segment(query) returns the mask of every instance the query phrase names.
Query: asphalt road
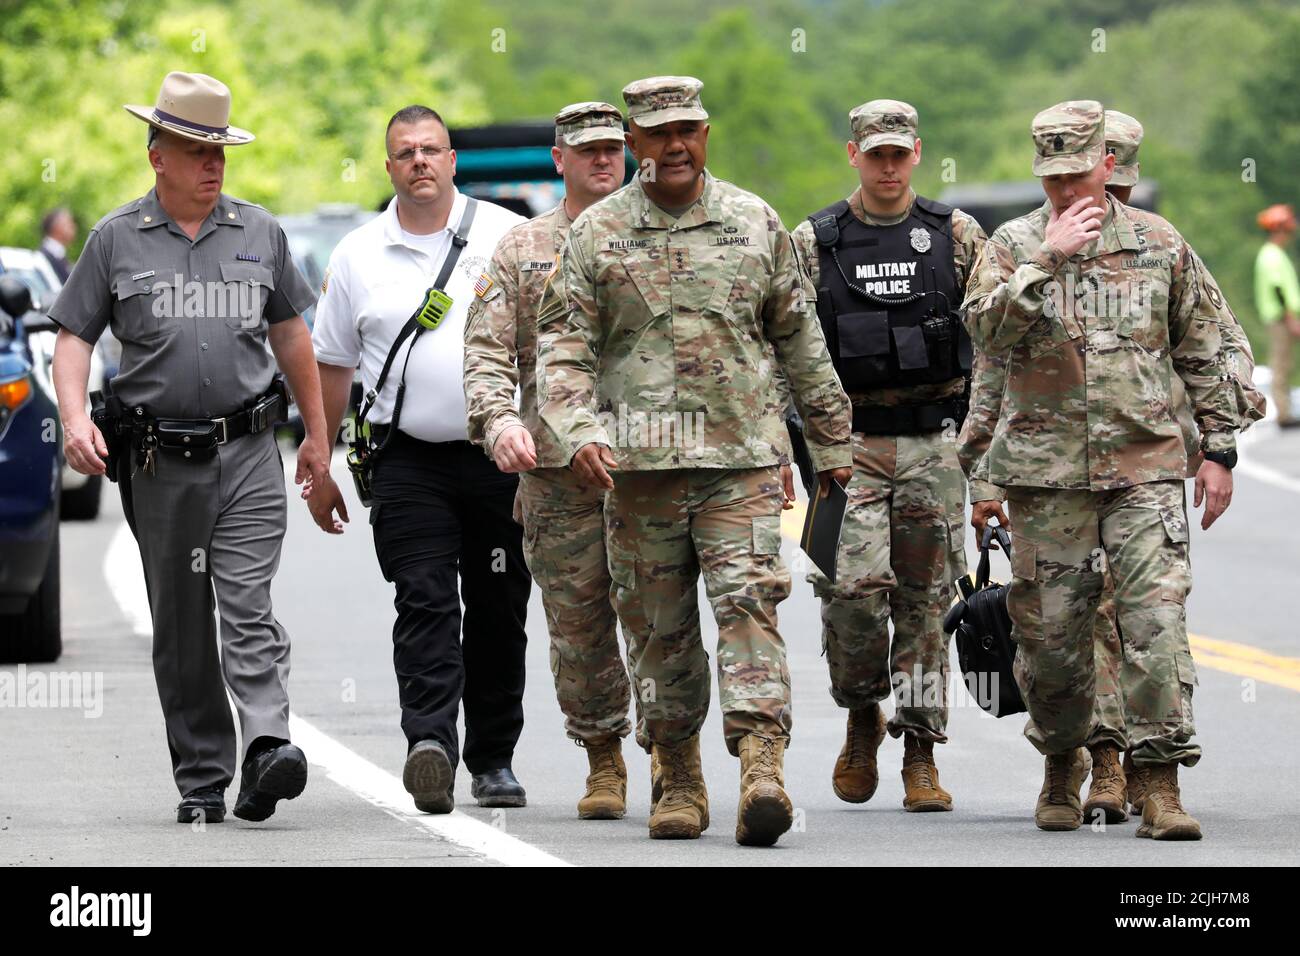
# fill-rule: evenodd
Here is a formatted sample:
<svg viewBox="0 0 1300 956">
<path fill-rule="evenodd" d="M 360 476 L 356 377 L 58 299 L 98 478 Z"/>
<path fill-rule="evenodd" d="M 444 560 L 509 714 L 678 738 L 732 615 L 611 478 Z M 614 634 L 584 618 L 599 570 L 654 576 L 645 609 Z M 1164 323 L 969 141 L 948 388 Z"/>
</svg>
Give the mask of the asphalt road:
<svg viewBox="0 0 1300 956">
<path fill-rule="evenodd" d="M 365 510 L 355 505 L 345 535 L 326 538 L 291 491 L 289 529 L 274 595 L 277 615 L 291 634 L 294 734 L 313 764 L 307 792 L 261 825 L 228 820 L 199 830 L 173 823 L 175 799 L 150 661 L 137 554 L 112 494 L 98 522 L 63 524 L 65 654 L 55 666 L 0 668 L 0 678 L 46 685 L 78 675 L 103 690 L 60 707 L 8 705 L 0 713 L 0 864 L 307 864 L 482 865 L 532 863 L 675 865 L 799 864 L 990 865 L 1294 865 L 1300 858 L 1295 794 L 1300 788 L 1300 758 L 1292 734 L 1300 713 L 1300 650 L 1293 608 L 1300 555 L 1300 433 L 1279 434 L 1269 423 L 1249 437 L 1232 509 L 1208 534 L 1193 520 L 1194 587 L 1188 615 L 1200 677 L 1195 712 L 1205 759 L 1182 777 L 1185 804 L 1201 820 L 1206 836 L 1199 844 L 1163 844 L 1134 839 L 1134 822 L 1062 834 L 1037 831 L 1031 817 L 1042 774 L 1042 760 L 1020 736 L 1022 718 L 990 719 L 960 692 L 952 710 L 949 742 L 936 755 L 944 786 L 955 795 L 954 813 L 909 815 L 901 809 L 901 742 L 887 739 L 881 751 L 881 785 L 871 803 L 854 807 L 835 799 L 828 779 L 843 737 L 844 715 L 830 700 L 812 588 L 800 581 L 779 614 L 790 655 L 795 719 L 786 783 L 797 810 L 795 828 L 772 850 L 746 849 L 733 843 L 739 765 L 723 748 L 716 702 L 702 734 L 713 824 L 698 842 L 660 842 L 647 839 L 648 760 L 631 746 L 624 748 L 631 774 L 628 815 L 623 821 L 578 821 L 575 810 L 585 772 L 585 754 L 565 738 L 551 683 L 544 620 L 536 592 L 530 605 L 526 725 L 514 766 L 528 790 L 528 808 L 492 811 L 474 807 L 463 768 L 457 783 L 458 812 L 447 818 L 417 814 L 399 787 L 404 752 L 391 661 L 392 592 L 377 570 Z M 705 623 L 710 650 L 717 630 Z"/>
</svg>

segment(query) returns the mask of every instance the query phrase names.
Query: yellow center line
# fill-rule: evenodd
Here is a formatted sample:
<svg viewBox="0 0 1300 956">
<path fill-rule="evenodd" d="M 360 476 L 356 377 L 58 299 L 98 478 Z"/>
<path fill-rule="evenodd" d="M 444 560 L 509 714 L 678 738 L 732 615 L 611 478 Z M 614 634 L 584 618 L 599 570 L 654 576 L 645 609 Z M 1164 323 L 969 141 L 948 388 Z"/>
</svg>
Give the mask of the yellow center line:
<svg viewBox="0 0 1300 956">
<path fill-rule="evenodd" d="M 1239 676 L 1251 678 L 1291 690 L 1300 692 L 1300 658 L 1278 655 L 1250 645 L 1189 633 L 1189 642 L 1197 665 Z M 781 518 L 783 535 L 798 546 L 800 540 L 807 507 L 805 501 L 797 501 L 793 509 L 783 512 Z"/>
</svg>

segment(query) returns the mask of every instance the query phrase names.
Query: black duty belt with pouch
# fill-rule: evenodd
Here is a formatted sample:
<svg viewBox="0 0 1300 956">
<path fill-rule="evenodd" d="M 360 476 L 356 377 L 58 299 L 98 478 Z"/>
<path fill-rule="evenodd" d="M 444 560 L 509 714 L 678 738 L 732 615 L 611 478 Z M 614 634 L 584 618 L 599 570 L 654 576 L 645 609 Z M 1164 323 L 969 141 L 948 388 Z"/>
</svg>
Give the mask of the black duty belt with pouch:
<svg viewBox="0 0 1300 956">
<path fill-rule="evenodd" d="M 404 399 L 406 370 L 412 351 L 422 332 L 436 330 L 454 303 L 444 290 L 465 245 L 476 212 L 477 200 L 468 196 L 461 220 L 435 282 L 426 292 L 421 302 L 395 338 L 374 387 L 367 392 L 355 420 L 354 437 L 346 460 L 359 498 L 364 506 L 369 507 L 373 501 L 372 485 L 374 468 L 379 456 L 397 431 Z M 366 420 L 385 384 L 399 350 L 410 339 L 396 394 L 391 421 L 381 439 L 373 432 Z"/>
<path fill-rule="evenodd" d="M 990 581 L 990 555 L 992 539 L 996 535 L 999 544 L 1010 558 L 1011 540 L 1007 532 L 999 526 L 987 524 L 980 545 L 980 556 L 974 582 L 965 576 L 956 581 L 962 596 L 947 613 L 943 626 L 946 633 L 954 633 L 960 668 L 968 690 L 980 708 L 997 718 L 1027 711 L 1013 673 L 1016 646 L 1011 637 L 1011 621 L 1007 608 L 1008 586 Z"/>
<path fill-rule="evenodd" d="M 102 433 L 109 450 L 106 466 L 111 480 L 117 480 L 117 463 L 122 455 L 135 451 L 137 464 L 152 474 L 156 454 L 163 453 L 194 461 L 207 460 L 216 455 L 219 446 L 249 434 L 257 434 L 287 419 L 289 398 L 283 375 L 276 374 L 270 389 L 247 407 L 227 416 L 210 419 L 155 418 L 142 406 L 127 407 L 106 387 L 105 391 L 92 393 L 92 420 Z"/>
</svg>

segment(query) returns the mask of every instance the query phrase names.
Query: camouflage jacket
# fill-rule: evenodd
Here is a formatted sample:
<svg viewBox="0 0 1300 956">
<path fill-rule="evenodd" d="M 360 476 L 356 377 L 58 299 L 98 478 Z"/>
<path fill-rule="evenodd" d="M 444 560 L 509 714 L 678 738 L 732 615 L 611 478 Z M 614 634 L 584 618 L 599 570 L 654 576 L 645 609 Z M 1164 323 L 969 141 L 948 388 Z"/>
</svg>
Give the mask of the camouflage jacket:
<svg viewBox="0 0 1300 956">
<path fill-rule="evenodd" d="M 964 379 L 959 377 L 946 382 L 895 388 L 882 388 L 849 394 L 853 404 L 882 405 L 910 404 L 936 401 L 961 395 L 966 387 Z M 982 229 L 973 217 L 957 209 L 952 216 L 954 248 L 954 263 L 959 294 L 963 294 L 979 253 L 987 239 Z M 820 282 L 820 247 L 816 241 L 811 222 L 805 218 L 790 233 L 802 265 L 809 276 L 815 291 Z M 904 220 L 911 211 L 911 207 L 901 216 L 889 219 L 879 219 L 871 216 L 863 206 L 860 187 L 848 197 L 850 211 L 866 225 L 889 225 Z M 816 320 L 816 313 L 810 309 L 808 315 Z"/>
<path fill-rule="evenodd" d="M 812 299 L 789 238 L 774 211 L 759 198 L 707 173 L 702 198 L 676 220 L 652 202 L 637 180 L 583 212 L 573 224 L 563 252 L 560 273 L 548 288 L 539 317 L 538 387 L 542 422 L 554 431 L 568 459 L 587 442 L 605 443 L 623 470 L 761 467 L 783 462 L 788 445 L 780 400 L 773 382 L 778 364 L 792 387 L 816 470 L 850 466 L 850 406 L 834 371 L 819 324 L 805 321 Z"/>
<path fill-rule="evenodd" d="M 513 425 L 524 425 L 533 437 L 539 467 L 564 467 L 569 462 L 547 427 L 543 427 L 538 414 L 536 381 L 537 314 L 543 291 L 558 262 L 559 252 L 571 224 L 562 202 L 552 210 L 509 230 L 498 244 L 488 268 L 480 280 L 468 312 L 465 329 L 464 380 L 469 438 L 490 454 L 500 432 Z M 516 407 L 516 387 L 521 401 Z"/>
<path fill-rule="evenodd" d="M 1005 501 L 1005 490 L 987 480 L 988 464 L 986 454 L 998 421 L 1005 384 L 1006 357 L 976 352 L 969 413 L 959 438 L 958 458 L 970 480 L 971 503 L 986 500 Z M 1200 274 L 1202 301 L 1216 311 L 1222 343 L 1224 359 L 1228 368 L 1241 430 L 1264 416 L 1265 399 L 1253 384 L 1254 358 L 1248 339 L 1213 277 L 1196 254 L 1192 252 Z M 1187 478 L 1193 477 L 1201 461 L 1200 438 L 1182 380 L 1171 369 L 1170 380 L 1175 415 L 1181 430 L 1188 462 Z"/>
<path fill-rule="evenodd" d="M 1002 363 L 1005 381 L 992 435 L 976 476 L 993 484 L 1099 490 L 1185 477 L 1189 463 L 1170 382 L 1170 368 L 1184 383 L 1205 450 L 1226 451 L 1235 447 L 1234 429 L 1240 426 L 1223 351 L 1217 308 L 1202 293 L 1201 266 L 1180 234 L 1160 216 L 1109 200 L 1100 240 L 1069 258 L 1044 241 L 1049 205 L 1002 225 L 987 242 L 966 293 L 967 323 L 977 348 Z M 990 400 L 977 403 L 987 416 Z"/>
</svg>

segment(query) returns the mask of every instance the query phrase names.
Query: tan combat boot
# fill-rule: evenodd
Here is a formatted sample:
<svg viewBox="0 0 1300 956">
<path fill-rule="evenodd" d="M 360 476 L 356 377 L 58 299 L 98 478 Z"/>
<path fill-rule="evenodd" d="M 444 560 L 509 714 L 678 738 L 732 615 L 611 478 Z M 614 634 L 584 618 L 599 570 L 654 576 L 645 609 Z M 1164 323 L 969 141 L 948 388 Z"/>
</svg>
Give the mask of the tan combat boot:
<svg viewBox="0 0 1300 956">
<path fill-rule="evenodd" d="M 586 792 L 578 803 L 578 814 L 580 819 L 622 819 L 626 808 L 627 770 L 621 752 L 621 738 L 613 735 L 602 739 L 588 742 L 585 747 L 589 763 L 589 772 L 586 782 Z"/>
<path fill-rule="evenodd" d="M 1105 743 L 1089 748 L 1092 763 L 1091 780 L 1088 797 L 1083 809 L 1085 821 L 1095 821 L 1098 810 L 1104 815 L 1105 823 L 1119 823 L 1128 820 L 1125 772 L 1120 764 L 1119 750 L 1114 744 Z"/>
<path fill-rule="evenodd" d="M 649 822 L 650 837 L 654 839 L 696 839 L 709 825 L 708 797 L 702 772 L 698 734 L 676 744 L 654 744 L 652 752 L 657 760 L 658 777 L 662 782 L 662 795 L 655 803 Z"/>
<path fill-rule="evenodd" d="M 793 807 L 784 789 L 783 757 L 786 741 L 782 738 L 759 734 L 748 734 L 739 741 L 738 752 L 741 763 L 740 797 L 735 836 L 737 843 L 748 846 L 770 846 L 775 844 L 780 835 L 789 830 L 793 822 Z"/>
<path fill-rule="evenodd" d="M 1051 831 L 1065 831 L 1079 829 L 1083 818 L 1080 790 L 1091 769 L 1091 758 L 1085 747 L 1045 757 L 1045 780 L 1039 796 L 1035 812 L 1035 823 L 1041 829 Z"/>
<path fill-rule="evenodd" d="M 840 800 L 852 803 L 867 802 L 875 793 L 878 783 L 877 752 L 886 734 L 886 721 L 879 704 L 872 704 L 868 708 L 849 710 L 845 742 L 834 767 L 832 778 L 833 791 Z"/>
<path fill-rule="evenodd" d="M 662 776 L 656 751 L 652 745 L 650 757 L 651 799 L 650 811 L 652 815 L 659 800 L 662 796 L 663 788 Z"/>
<path fill-rule="evenodd" d="M 901 772 L 905 788 L 903 807 L 909 812 L 952 811 L 952 796 L 940 786 L 938 774 L 933 755 L 933 741 L 919 738 L 907 732 L 904 736 L 904 764 Z"/>
<path fill-rule="evenodd" d="M 1177 776 L 1178 764 L 1158 764 L 1148 768 L 1147 789 L 1143 803 L 1142 822 L 1135 834 L 1139 837 L 1147 837 L 1158 840 L 1199 840 L 1203 837 L 1199 822 L 1189 815 L 1181 804 Z"/>
<path fill-rule="evenodd" d="M 1126 753 L 1123 762 L 1123 768 L 1126 780 L 1127 799 L 1133 814 L 1138 815 L 1142 813 L 1147 786 L 1149 771 L 1134 764 L 1130 753 Z"/>
</svg>

